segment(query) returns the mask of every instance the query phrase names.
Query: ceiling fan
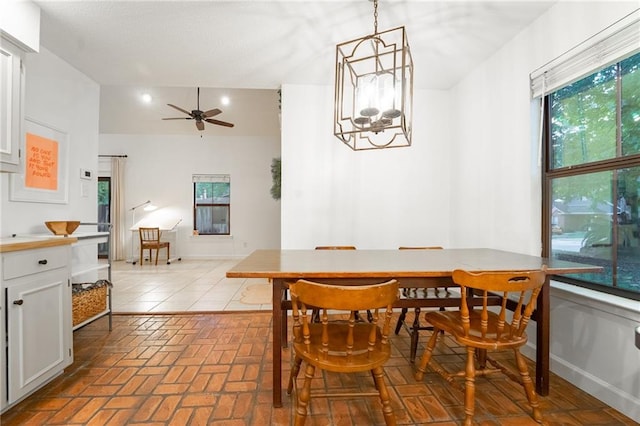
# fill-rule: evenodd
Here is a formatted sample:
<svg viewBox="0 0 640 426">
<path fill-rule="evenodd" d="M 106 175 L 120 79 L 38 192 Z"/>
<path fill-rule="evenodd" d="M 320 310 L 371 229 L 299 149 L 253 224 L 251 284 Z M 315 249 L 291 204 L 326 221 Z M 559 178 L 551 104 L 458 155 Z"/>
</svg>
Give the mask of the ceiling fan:
<svg viewBox="0 0 640 426">
<path fill-rule="evenodd" d="M 193 110 L 190 112 L 175 105 L 171 104 L 166 104 L 169 106 L 188 115 L 188 117 L 162 118 L 165 120 L 179 120 L 183 119 L 190 120 L 195 120 L 195 123 L 198 130 L 203 131 L 205 121 L 209 123 L 229 127 L 234 127 L 234 124 L 227 122 L 214 119 L 211 118 L 223 112 L 217 108 L 216 108 L 202 112 L 199 105 L 200 89 L 198 86 L 197 91 L 197 109 Z"/>
</svg>

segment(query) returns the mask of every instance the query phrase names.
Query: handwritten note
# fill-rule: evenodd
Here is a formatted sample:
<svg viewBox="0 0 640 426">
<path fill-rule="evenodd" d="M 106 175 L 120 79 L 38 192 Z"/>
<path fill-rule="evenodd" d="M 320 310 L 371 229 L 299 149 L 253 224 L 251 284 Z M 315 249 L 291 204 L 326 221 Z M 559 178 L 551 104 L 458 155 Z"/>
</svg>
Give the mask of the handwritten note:
<svg viewBox="0 0 640 426">
<path fill-rule="evenodd" d="M 27 132 L 26 137 L 26 151 L 25 174 L 25 187 L 52 190 L 58 190 L 58 142 L 54 140 L 33 134 Z"/>
</svg>

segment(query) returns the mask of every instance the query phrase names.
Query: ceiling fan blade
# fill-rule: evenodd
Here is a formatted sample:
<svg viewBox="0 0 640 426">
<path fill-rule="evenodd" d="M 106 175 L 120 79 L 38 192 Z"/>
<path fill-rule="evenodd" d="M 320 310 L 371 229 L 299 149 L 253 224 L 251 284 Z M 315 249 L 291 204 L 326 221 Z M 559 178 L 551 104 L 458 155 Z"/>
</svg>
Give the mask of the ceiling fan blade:
<svg viewBox="0 0 640 426">
<path fill-rule="evenodd" d="M 175 108 L 175 109 L 184 113 L 188 115 L 191 115 L 191 112 L 185 110 L 179 107 L 172 104 L 166 104 L 169 106 Z"/>
<path fill-rule="evenodd" d="M 234 124 L 218 120 L 212 119 L 205 119 L 205 121 L 210 123 L 227 127 L 234 127 Z"/>
<path fill-rule="evenodd" d="M 189 120 L 194 119 L 191 117 L 175 117 L 171 118 L 162 118 L 162 120 Z"/>
<path fill-rule="evenodd" d="M 198 130 L 203 131 L 204 129 L 204 123 L 202 121 L 198 120 L 196 122 L 196 126 Z"/>
<path fill-rule="evenodd" d="M 221 113 L 222 112 L 220 109 L 216 108 L 204 112 L 202 115 L 203 118 L 207 118 L 212 117 Z"/>
</svg>

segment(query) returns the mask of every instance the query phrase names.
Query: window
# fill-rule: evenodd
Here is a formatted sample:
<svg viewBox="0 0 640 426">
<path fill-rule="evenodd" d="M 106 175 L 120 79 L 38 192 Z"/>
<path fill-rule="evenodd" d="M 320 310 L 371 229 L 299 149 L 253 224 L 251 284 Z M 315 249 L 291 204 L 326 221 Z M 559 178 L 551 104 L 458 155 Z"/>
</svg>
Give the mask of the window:
<svg viewBox="0 0 640 426">
<path fill-rule="evenodd" d="M 588 76 L 554 91 L 545 97 L 545 166 L 543 172 L 545 255 L 555 258 L 599 265 L 604 268 L 604 273 L 576 274 L 560 277 L 562 281 L 633 299 L 640 300 L 640 52 L 612 65 L 600 69 Z"/>
<path fill-rule="evenodd" d="M 97 230 L 105 232 L 109 230 L 109 225 L 103 225 L 109 223 L 110 223 L 110 211 L 111 189 L 111 177 L 98 177 L 98 223 L 102 224 L 97 226 Z M 108 258 L 108 252 L 109 248 L 107 243 L 100 243 L 98 246 L 98 258 Z"/>
<path fill-rule="evenodd" d="M 193 175 L 193 182 L 194 206 L 194 230 L 199 235 L 230 235 L 230 175 Z"/>
</svg>

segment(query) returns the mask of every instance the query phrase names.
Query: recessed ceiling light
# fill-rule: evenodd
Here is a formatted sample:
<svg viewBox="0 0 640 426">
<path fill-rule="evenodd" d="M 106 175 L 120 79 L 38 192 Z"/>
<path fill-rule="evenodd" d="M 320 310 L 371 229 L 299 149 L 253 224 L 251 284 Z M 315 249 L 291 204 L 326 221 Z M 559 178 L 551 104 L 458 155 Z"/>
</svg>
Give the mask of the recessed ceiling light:
<svg viewBox="0 0 640 426">
<path fill-rule="evenodd" d="M 230 98 L 227 96 L 223 96 L 222 95 L 221 100 L 222 105 L 226 106 L 230 104 Z"/>
<path fill-rule="evenodd" d="M 151 95 L 148 93 L 143 93 L 141 96 L 141 100 L 145 103 L 151 103 L 152 99 Z"/>
</svg>

